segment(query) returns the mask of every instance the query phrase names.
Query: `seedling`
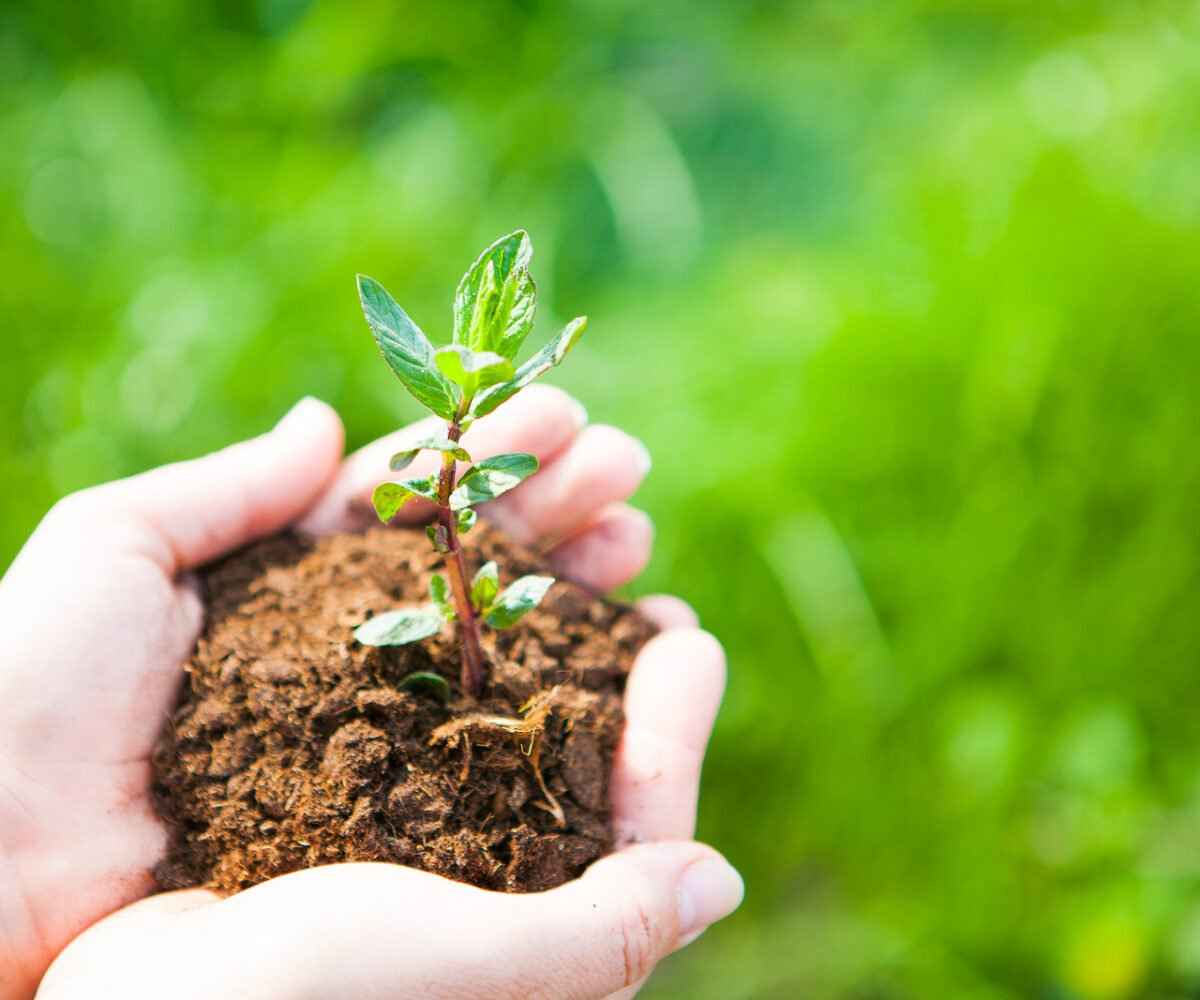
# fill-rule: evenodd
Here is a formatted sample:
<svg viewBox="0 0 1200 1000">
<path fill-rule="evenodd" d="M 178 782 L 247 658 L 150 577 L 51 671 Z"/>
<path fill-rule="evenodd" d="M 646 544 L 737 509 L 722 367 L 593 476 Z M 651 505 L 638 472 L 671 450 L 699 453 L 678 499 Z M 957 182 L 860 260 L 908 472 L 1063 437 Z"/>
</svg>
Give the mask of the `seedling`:
<svg viewBox="0 0 1200 1000">
<path fill-rule="evenodd" d="M 475 506 L 508 492 L 537 470 L 537 457 L 526 453 L 501 454 L 475 462 L 459 442 L 466 429 L 562 361 L 587 326 L 586 316 L 573 319 L 554 339 L 523 364 L 515 366 L 515 358 L 533 326 L 537 293 L 528 269 L 533 249 L 527 233 L 519 230 L 496 241 L 481 254 L 460 281 L 454 300 L 452 344 L 437 348 L 377 281 L 359 274 L 358 289 L 366 319 L 386 362 L 408 391 L 431 412 L 447 421 L 444 433 L 426 438 L 390 458 L 393 472 L 407 468 L 422 450 L 441 454 L 441 470 L 431 475 L 381 483 L 373 493 L 373 506 L 385 525 L 410 501 L 421 498 L 436 504 L 436 519 L 426 529 L 433 547 L 444 556 L 446 575 L 434 574 L 429 583 L 430 603 L 381 613 L 357 628 L 355 638 L 366 646 L 395 646 L 416 642 L 436 634 L 448 621 L 456 624 L 461 647 L 461 687 L 474 698 L 482 693 L 487 673 L 480 638 L 481 624 L 507 630 L 538 605 L 555 579 L 547 576 L 525 575 L 501 590 L 497 563 L 487 562 L 472 575 L 460 540 L 476 522 Z M 468 463 L 468 468 L 458 477 L 457 462 Z"/>
</svg>

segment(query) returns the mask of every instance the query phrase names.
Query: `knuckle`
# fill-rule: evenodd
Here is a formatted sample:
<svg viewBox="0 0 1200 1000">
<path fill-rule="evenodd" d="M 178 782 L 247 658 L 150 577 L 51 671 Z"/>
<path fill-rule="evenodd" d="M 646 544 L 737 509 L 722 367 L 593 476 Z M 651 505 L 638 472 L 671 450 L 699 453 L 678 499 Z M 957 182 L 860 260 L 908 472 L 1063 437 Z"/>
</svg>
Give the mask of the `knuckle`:
<svg viewBox="0 0 1200 1000">
<path fill-rule="evenodd" d="M 621 922 L 621 953 L 623 985 L 627 987 L 639 982 L 650 974 L 657 962 L 662 936 L 655 923 L 651 909 L 642 901 L 634 899 L 623 914 Z"/>
</svg>

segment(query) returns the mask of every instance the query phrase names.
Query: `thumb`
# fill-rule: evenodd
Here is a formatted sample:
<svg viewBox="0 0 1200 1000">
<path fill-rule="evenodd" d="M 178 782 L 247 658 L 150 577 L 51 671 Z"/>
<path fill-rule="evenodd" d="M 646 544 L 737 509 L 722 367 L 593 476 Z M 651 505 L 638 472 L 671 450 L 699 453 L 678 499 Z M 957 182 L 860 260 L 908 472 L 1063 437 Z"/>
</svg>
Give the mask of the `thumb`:
<svg viewBox="0 0 1200 1000">
<path fill-rule="evenodd" d="M 740 874 L 714 850 L 696 842 L 663 842 L 634 846 L 596 862 L 579 880 L 546 893 L 511 898 L 517 912 L 509 926 L 513 934 L 509 955 L 515 986 L 538 982 L 537 996 L 593 1000 L 635 985 L 651 973 L 659 961 L 738 908 L 745 892 Z"/>
<path fill-rule="evenodd" d="M 94 925 L 63 952 L 46 978 L 38 1000 L 81 995 L 84 982 L 93 996 L 160 997 L 162 983 L 184 965 L 190 970 L 174 994 L 181 998 L 235 995 L 252 1000 L 329 996 L 369 996 L 399 1000 L 487 996 L 493 1000 L 597 1000 L 641 981 L 663 957 L 736 908 L 743 893 L 741 878 L 715 851 L 694 842 L 665 842 L 628 848 L 593 865 L 581 879 L 549 892 L 517 896 L 488 892 L 408 868 L 368 863 L 334 865 L 287 874 L 220 901 L 203 892 L 151 897 Z M 211 960 L 190 964 L 200 940 Z"/>
<path fill-rule="evenodd" d="M 296 404 L 270 432 L 198 459 L 172 464 L 98 489 L 111 492 L 110 499 L 134 515 L 159 545 L 154 552 L 171 574 L 195 567 L 242 545 L 280 529 L 298 518 L 312 505 L 336 475 L 343 449 L 343 425 L 333 408 L 309 396 Z"/>
</svg>

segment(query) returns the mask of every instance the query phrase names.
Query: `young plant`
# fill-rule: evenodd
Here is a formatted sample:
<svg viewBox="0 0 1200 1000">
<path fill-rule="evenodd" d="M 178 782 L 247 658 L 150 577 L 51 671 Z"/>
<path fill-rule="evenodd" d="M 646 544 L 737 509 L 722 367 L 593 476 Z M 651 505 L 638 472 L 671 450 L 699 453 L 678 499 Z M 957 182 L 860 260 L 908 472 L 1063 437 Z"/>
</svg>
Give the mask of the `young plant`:
<svg viewBox="0 0 1200 1000">
<path fill-rule="evenodd" d="M 461 539 L 476 522 L 475 506 L 505 494 L 537 470 L 538 460 L 529 453 L 500 454 L 475 462 L 459 442 L 464 430 L 561 362 L 586 328 L 586 317 L 575 318 L 551 342 L 518 367 L 514 361 L 534 322 L 536 288 L 528 270 L 533 248 L 527 233 L 519 230 L 496 241 L 481 254 L 460 281 L 454 300 L 452 343 L 437 349 L 379 283 L 359 274 L 358 289 L 366 319 L 386 362 L 410 393 L 429 410 L 448 422 L 444 432 L 424 439 L 391 457 L 391 470 L 403 471 L 423 449 L 441 453 L 441 470 L 432 475 L 382 483 L 374 490 L 373 505 L 380 520 L 386 525 L 407 502 L 420 497 L 437 505 L 436 520 L 426 528 L 431 543 L 444 558 L 446 577 L 436 573 L 429 582 L 430 603 L 382 613 L 357 628 L 355 638 L 364 645 L 391 646 L 412 643 L 436 634 L 447 621 L 456 625 L 461 647 L 461 686 L 472 697 L 481 695 L 487 674 L 480 638 L 481 624 L 507 630 L 541 602 L 554 578 L 530 574 L 500 590 L 498 566 L 490 561 L 470 575 Z M 461 477 L 457 476 L 457 462 L 469 463 Z"/>
</svg>

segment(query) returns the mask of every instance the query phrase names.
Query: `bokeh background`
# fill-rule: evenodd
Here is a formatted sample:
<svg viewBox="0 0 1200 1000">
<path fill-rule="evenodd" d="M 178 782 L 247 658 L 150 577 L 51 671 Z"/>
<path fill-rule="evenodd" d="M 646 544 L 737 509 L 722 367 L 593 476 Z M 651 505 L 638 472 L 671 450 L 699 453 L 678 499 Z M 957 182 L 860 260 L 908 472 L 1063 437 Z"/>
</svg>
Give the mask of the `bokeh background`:
<svg viewBox="0 0 1200 1000">
<path fill-rule="evenodd" d="M 379 277 L 434 337 L 447 336 L 451 289 L 480 246 L 520 224 L 534 234 L 542 339 L 564 318 L 587 311 L 593 326 L 556 380 L 650 444 L 657 464 L 639 499 L 659 524 L 656 559 L 634 591 L 679 590 L 729 646 L 732 680 L 707 769 L 701 831 L 747 873 L 744 911 L 663 967 L 647 997 L 1046 1000 L 1200 997 L 1200 4 L 1131 0 L 815 0 L 777 1 L 485 0 L 438 3 L 37 0 L 0 9 L 0 567 L 60 494 L 260 432 L 306 392 L 334 402 L 358 445 L 416 414 L 376 356 L 353 294 L 356 270 Z"/>
</svg>

